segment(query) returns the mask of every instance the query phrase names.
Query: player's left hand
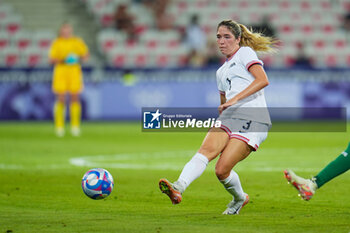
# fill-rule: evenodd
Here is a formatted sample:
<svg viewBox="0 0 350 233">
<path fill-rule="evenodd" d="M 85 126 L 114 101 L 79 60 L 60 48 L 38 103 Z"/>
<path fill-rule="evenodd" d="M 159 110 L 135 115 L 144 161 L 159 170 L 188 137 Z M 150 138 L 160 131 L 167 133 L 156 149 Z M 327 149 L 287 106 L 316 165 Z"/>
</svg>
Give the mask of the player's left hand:
<svg viewBox="0 0 350 233">
<path fill-rule="evenodd" d="M 230 106 L 232 106 L 226 103 L 223 104 L 218 107 L 219 114 L 221 114 L 224 110 Z"/>
<path fill-rule="evenodd" d="M 225 103 L 220 105 L 218 108 L 219 114 L 221 114 L 224 110 L 233 105 L 237 103 L 238 101 L 234 98 L 231 99 Z"/>
</svg>

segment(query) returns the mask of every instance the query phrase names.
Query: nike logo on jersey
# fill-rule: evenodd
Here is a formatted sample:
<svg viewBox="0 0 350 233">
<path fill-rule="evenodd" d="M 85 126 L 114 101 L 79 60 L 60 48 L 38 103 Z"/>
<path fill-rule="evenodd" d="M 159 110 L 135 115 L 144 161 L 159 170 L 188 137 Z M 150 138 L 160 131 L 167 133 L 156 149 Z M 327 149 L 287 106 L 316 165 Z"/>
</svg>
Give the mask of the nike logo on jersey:
<svg viewBox="0 0 350 233">
<path fill-rule="evenodd" d="M 230 68 L 236 65 L 236 63 L 234 61 L 230 66 Z"/>
</svg>

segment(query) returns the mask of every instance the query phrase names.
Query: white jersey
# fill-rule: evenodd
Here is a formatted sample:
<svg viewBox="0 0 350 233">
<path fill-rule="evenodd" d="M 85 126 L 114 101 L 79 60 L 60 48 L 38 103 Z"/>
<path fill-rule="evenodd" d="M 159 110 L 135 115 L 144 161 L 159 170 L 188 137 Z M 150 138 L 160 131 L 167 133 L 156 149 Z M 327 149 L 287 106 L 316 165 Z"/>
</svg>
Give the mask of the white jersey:
<svg viewBox="0 0 350 233">
<path fill-rule="evenodd" d="M 263 61 L 259 60 L 254 50 L 249 47 L 240 47 L 232 57 L 226 60 L 226 62 L 216 71 L 217 85 L 221 94 L 225 94 L 226 100 L 231 99 L 250 85 L 255 79 L 255 78 L 248 70 L 252 65 L 257 64 L 263 65 Z M 241 118 L 264 123 L 271 124 L 263 89 L 241 100 L 235 105 L 228 108 L 228 109 L 236 108 L 234 118 Z M 243 111 L 236 112 L 238 107 Z M 251 108 L 247 111 L 242 110 L 243 109 Z M 255 110 L 251 109 L 255 108 Z"/>
</svg>

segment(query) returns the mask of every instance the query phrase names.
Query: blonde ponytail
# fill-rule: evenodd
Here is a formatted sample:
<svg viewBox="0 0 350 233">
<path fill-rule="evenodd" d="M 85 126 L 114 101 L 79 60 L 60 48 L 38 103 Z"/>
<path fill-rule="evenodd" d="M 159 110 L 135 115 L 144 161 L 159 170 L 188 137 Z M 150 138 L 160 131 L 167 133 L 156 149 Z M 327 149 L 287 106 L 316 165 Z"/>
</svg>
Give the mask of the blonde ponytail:
<svg viewBox="0 0 350 233">
<path fill-rule="evenodd" d="M 277 43 L 276 39 L 274 39 L 270 37 L 264 36 L 260 33 L 256 32 L 255 33 L 248 29 L 245 25 L 241 24 L 238 24 L 241 29 L 241 35 L 240 46 L 246 46 L 250 47 L 255 51 L 265 52 L 267 53 L 277 51 L 275 50 L 277 49 L 272 46 Z"/>
<path fill-rule="evenodd" d="M 275 46 L 277 42 L 279 41 L 273 38 L 264 36 L 260 33 L 256 32 L 253 32 L 247 28 L 247 27 L 232 20 L 225 20 L 221 22 L 218 25 L 217 30 L 220 26 L 224 26 L 228 28 L 236 38 L 241 38 L 240 42 L 240 46 L 246 46 L 251 47 L 254 51 L 267 53 L 274 52 L 277 50 Z"/>
</svg>

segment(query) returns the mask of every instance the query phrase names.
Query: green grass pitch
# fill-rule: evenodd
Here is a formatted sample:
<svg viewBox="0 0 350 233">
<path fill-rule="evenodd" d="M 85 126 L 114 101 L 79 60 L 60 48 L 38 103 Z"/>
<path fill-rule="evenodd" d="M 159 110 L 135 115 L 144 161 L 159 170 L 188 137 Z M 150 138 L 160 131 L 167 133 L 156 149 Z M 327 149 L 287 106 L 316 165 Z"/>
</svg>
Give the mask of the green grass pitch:
<svg viewBox="0 0 350 233">
<path fill-rule="evenodd" d="M 206 133 L 151 133 L 141 132 L 140 123 L 84 123 L 82 137 L 74 138 L 68 134 L 63 138 L 55 138 L 52 123 L 11 123 L 5 122 L 0 124 L 0 232 L 157 232 L 216 232 L 257 232 L 261 233 L 302 232 L 341 232 L 348 233 L 350 229 L 350 172 L 343 174 L 321 188 L 310 202 L 302 201 L 297 195 L 297 191 L 287 184 L 282 172 L 286 168 L 294 168 L 298 174 L 308 177 L 316 173 L 345 149 L 350 138 L 348 132 L 338 133 L 271 133 L 256 153 L 251 154 L 246 160 L 237 165 L 236 170 L 240 176 L 244 190 L 250 195 L 251 201 L 237 216 L 222 216 L 222 212 L 231 198 L 215 177 L 213 161 L 202 176 L 193 182 L 183 195 L 183 202 L 175 207 L 170 201 L 158 188 L 158 182 L 160 178 L 176 179 L 185 163 L 191 158 L 200 145 Z M 86 171 L 94 167 L 102 167 L 110 171 L 115 181 L 115 188 L 111 195 L 104 200 L 92 200 L 85 196 L 81 188 L 81 178 Z"/>
</svg>

